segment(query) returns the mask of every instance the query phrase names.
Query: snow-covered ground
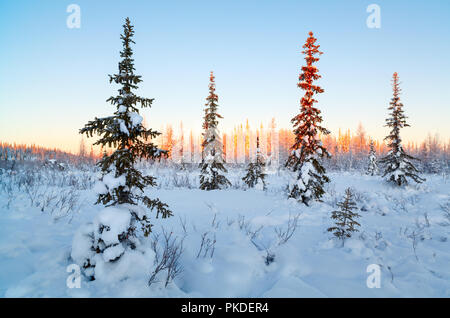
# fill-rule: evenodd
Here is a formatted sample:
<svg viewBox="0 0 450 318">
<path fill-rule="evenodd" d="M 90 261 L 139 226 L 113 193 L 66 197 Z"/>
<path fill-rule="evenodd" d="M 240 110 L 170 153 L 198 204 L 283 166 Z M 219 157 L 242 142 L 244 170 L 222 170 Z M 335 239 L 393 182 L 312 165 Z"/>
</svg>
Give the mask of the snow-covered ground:
<svg viewBox="0 0 450 318">
<path fill-rule="evenodd" d="M 327 185 L 327 193 L 322 203 L 314 203 L 309 207 L 287 199 L 284 190 L 289 178 L 285 171 L 268 175 L 268 190 L 243 190 L 241 179 L 244 174 L 244 170 L 230 170 L 228 177 L 233 185 L 232 189 L 220 191 L 198 191 L 198 171 L 187 172 L 161 168 L 147 170 L 158 177 L 159 187 L 147 190 L 149 196 L 156 197 L 169 204 L 174 216 L 168 219 L 152 219 L 154 234 L 169 233 L 181 243 L 183 239 L 183 252 L 180 259 L 182 271 L 166 288 L 162 280 L 147 286 L 154 267 L 152 257 L 143 258 L 142 254 L 123 257 L 114 264 L 115 270 L 92 282 L 82 277 L 81 288 L 68 288 L 66 282 L 70 274 L 66 268 L 74 262 L 71 258 L 72 240 L 78 228 L 87 222 L 91 222 L 104 207 L 94 204 L 96 198 L 88 172 L 70 171 L 53 172 L 52 176 L 36 181 L 42 189 L 22 186 L 21 191 L 7 185 L 9 179 L 2 175 L 0 194 L 0 297 L 450 297 L 450 180 L 441 175 L 428 175 L 425 184 L 398 189 L 386 184 L 380 177 L 371 177 L 356 173 L 329 173 L 331 183 Z M 326 229 L 333 224 L 330 216 L 348 186 L 354 189 L 361 226 L 360 231 L 342 245 Z M 381 288 L 368 288 L 366 281 L 371 273 L 366 270 L 370 264 L 379 264 L 381 271 Z M 142 249 L 150 249 L 153 235 L 143 242 Z M 70 179 L 83 180 L 77 183 Z M 62 179 L 56 174 L 65 175 Z"/>
</svg>

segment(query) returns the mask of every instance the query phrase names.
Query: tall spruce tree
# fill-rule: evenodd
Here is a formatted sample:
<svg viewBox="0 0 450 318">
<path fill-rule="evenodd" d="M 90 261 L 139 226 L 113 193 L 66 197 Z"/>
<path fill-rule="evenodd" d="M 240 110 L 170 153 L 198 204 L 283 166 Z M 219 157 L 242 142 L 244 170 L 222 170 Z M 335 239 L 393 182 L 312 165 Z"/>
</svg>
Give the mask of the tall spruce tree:
<svg viewBox="0 0 450 318">
<path fill-rule="evenodd" d="M 367 174 L 371 175 L 372 176 L 376 175 L 378 173 L 378 169 L 376 153 L 374 146 L 373 140 L 370 140 L 370 147 L 369 154 L 368 158 L 369 162 L 367 170 Z"/>
<path fill-rule="evenodd" d="M 313 105 L 318 102 L 314 98 L 314 94 L 324 93 L 324 89 L 312 83 L 322 77 L 318 73 L 317 67 L 313 65 L 320 59 L 316 56 L 323 54 L 319 49 L 320 45 L 315 44 L 317 40 L 311 31 L 304 45 L 302 53 L 305 54 L 306 66 L 302 66 L 302 71 L 299 77 L 298 87 L 305 91 L 305 95 L 301 98 L 301 109 L 300 114 L 296 115 L 291 121 L 294 127 L 295 142 L 292 148 L 292 152 L 286 164 L 289 167 L 297 174 L 296 180 L 289 183 L 289 197 L 294 198 L 308 205 L 311 200 L 320 200 L 324 192 L 323 185 L 330 180 L 326 175 L 326 171 L 320 161 L 321 158 L 331 156 L 320 140 L 319 134 L 326 135 L 330 133 L 327 129 L 321 126 L 322 119 L 320 110 Z"/>
<path fill-rule="evenodd" d="M 351 237 L 352 233 L 358 231 L 357 226 L 361 225 L 353 219 L 361 217 L 360 215 L 352 211 L 356 208 L 356 204 L 354 201 L 353 194 L 350 188 L 347 188 L 345 192 L 345 199 L 337 204 L 340 210 L 332 212 L 331 218 L 335 221 L 335 226 L 328 228 L 328 231 L 333 233 L 336 237 L 340 239 L 344 242 L 345 238 Z"/>
<path fill-rule="evenodd" d="M 264 190 L 266 187 L 265 178 L 266 174 L 264 172 L 265 165 L 265 161 L 260 151 L 259 141 L 259 137 L 257 137 L 256 146 L 256 155 L 255 162 L 251 162 L 248 164 L 246 176 L 241 179 L 246 183 L 249 188 L 252 188 L 259 185 Z"/>
<path fill-rule="evenodd" d="M 384 126 L 391 128 L 389 135 L 384 139 L 388 141 L 389 153 L 379 161 L 385 166 L 383 177 L 386 177 L 386 180 L 400 186 L 408 184 L 408 177 L 418 183 L 425 181 L 425 179 L 423 179 L 416 174 L 420 171 L 417 170 L 410 160 L 419 160 L 405 153 L 401 143 L 402 141 L 400 134 L 400 129 L 404 127 L 409 127 L 410 125 L 406 123 L 406 117 L 403 110 L 403 105 L 400 101 L 400 94 L 401 90 L 399 86 L 399 78 L 396 72 L 393 75 L 393 97 L 388 108 L 391 112 L 386 120 L 386 125 Z"/>
<path fill-rule="evenodd" d="M 231 185 L 230 181 L 221 172 L 228 172 L 224 166 L 223 145 L 220 138 L 218 128 L 218 119 L 223 118 L 220 114 L 217 113 L 218 103 L 218 97 L 215 91 L 215 79 L 212 70 L 210 74 L 209 92 L 206 105 L 204 118 L 203 129 L 204 129 L 202 147 L 202 157 L 200 181 L 200 189 L 205 190 L 212 190 L 225 188 Z"/>
<path fill-rule="evenodd" d="M 152 210 L 156 209 L 156 218 L 160 215 L 164 218 L 171 216 L 172 212 L 168 208 L 167 204 L 163 203 L 158 199 L 151 199 L 143 193 L 145 186 L 156 186 L 154 176 L 145 176 L 133 166 L 141 158 L 156 159 L 167 153 L 157 148 L 150 140 L 157 137 L 160 133 L 151 129 L 147 129 L 142 125 L 143 117 L 139 115 L 139 104 L 141 108 L 150 107 L 154 99 L 140 97 L 135 95 L 132 91 L 138 88 L 137 84 L 141 82 L 141 76 L 135 74 L 133 51 L 130 45 L 135 43 L 132 39 L 134 32 L 134 28 L 131 24 L 129 18 L 126 18 L 121 37 L 123 49 L 120 53 L 121 60 L 118 65 L 119 70 L 118 74 L 109 75 L 109 80 L 121 86 L 118 90 L 118 95 L 110 97 L 107 101 L 117 108 L 113 115 L 108 117 L 96 118 L 81 129 L 80 133 L 92 137 L 94 133 L 102 137 L 93 144 L 103 146 L 113 147 L 114 151 L 108 156 L 105 151 L 102 159 L 98 164 L 102 172 L 101 180 L 103 184 L 96 203 L 101 203 L 106 206 L 113 206 L 126 204 L 131 205 L 137 205 L 139 201 Z M 151 230 L 151 225 L 147 215 L 142 215 L 132 212 L 133 217 L 142 225 L 145 235 L 149 234 Z"/>
</svg>

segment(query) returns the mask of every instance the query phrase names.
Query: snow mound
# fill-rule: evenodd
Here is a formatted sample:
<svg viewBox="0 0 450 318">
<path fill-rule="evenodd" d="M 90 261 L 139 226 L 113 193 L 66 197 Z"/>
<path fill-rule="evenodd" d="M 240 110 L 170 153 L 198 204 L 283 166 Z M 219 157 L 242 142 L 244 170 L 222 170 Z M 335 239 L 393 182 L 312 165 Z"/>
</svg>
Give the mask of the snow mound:
<svg viewBox="0 0 450 318">
<path fill-rule="evenodd" d="M 114 207 L 108 207 L 103 210 L 95 217 L 94 222 L 94 237 L 95 241 L 99 241 L 103 242 L 106 246 L 120 243 L 119 242 L 119 236 L 125 234 L 130 226 L 131 216 L 130 212 L 128 210 Z"/>
</svg>

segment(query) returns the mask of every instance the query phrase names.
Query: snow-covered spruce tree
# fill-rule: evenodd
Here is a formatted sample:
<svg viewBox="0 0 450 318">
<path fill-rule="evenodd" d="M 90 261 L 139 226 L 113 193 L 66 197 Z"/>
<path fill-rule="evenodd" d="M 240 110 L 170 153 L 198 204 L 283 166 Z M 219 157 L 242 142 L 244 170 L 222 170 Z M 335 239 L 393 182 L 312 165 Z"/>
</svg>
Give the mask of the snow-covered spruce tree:
<svg viewBox="0 0 450 318">
<path fill-rule="evenodd" d="M 218 119 L 223 117 L 217 113 L 218 103 L 218 97 L 215 91 L 215 84 L 213 72 L 210 73 L 209 94 L 206 100 L 207 100 L 205 111 L 203 127 L 204 131 L 203 135 L 201 172 L 200 179 L 200 189 L 205 190 L 223 189 L 231 185 L 230 181 L 220 172 L 228 172 L 224 166 L 223 145 L 220 139 L 218 128 Z"/>
<path fill-rule="evenodd" d="M 256 158 L 254 163 L 252 162 L 248 163 L 247 172 L 246 176 L 241 179 L 247 184 L 247 186 L 250 188 L 256 187 L 265 190 L 266 186 L 265 179 L 266 174 L 264 173 L 265 163 L 264 159 L 260 151 L 259 144 L 259 137 L 257 137 L 256 146 Z"/>
<path fill-rule="evenodd" d="M 376 153 L 374 146 L 373 140 L 371 140 L 370 143 L 370 147 L 369 154 L 368 158 L 369 162 L 367 170 L 367 174 L 371 175 L 372 176 L 376 175 L 378 173 L 378 169 Z"/>
<path fill-rule="evenodd" d="M 354 201 L 353 194 L 350 188 L 347 188 L 345 192 L 345 199 L 337 204 L 340 210 L 332 212 L 331 218 L 335 221 L 335 226 L 328 228 L 328 232 L 333 232 L 334 236 L 343 241 L 347 238 L 350 238 L 353 232 L 357 232 L 359 230 L 355 228 L 361 225 L 354 219 L 360 217 L 360 215 L 352 211 L 356 208 L 356 204 Z"/>
<path fill-rule="evenodd" d="M 117 108 L 114 114 L 108 117 L 96 118 L 81 129 L 80 133 L 91 137 L 96 134 L 102 137 L 93 144 L 111 147 L 115 150 L 108 156 L 105 152 L 98 164 L 101 169 L 101 178 L 94 187 L 98 194 L 97 204 L 101 203 L 107 207 L 95 218 L 93 223 L 81 230 L 75 237 L 71 256 L 82 265 L 85 269 L 89 269 L 88 276 L 94 277 L 94 267 L 101 262 L 115 261 L 121 257 L 127 249 L 134 249 L 138 243 L 139 235 L 148 236 L 151 231 L 151 225 L 148 214 L 148 209 L 156 211 L 156 218 L 160 215 L 164 218 L 173 215 L 166 204 L 157 199 L 151 199 L 143 193 L 145 186 L 156 186 L 155 178 L 151 176 L 145 176 L 133 166 L 141 158 L 155 159 L 166 153 L 149 141 L 160 134 L 156 131 L 145 128 L 142 123 L 143 119 L 139 114 L 138 105 L 142 108 L 151 106 L 153 99 L 136 96 L 132 91 L 138 88 L 137 84 L 141 82 L 141 76 L 134 74 L 134 67 L 133 52 L 130 45 L 135 43 L 132 39 L 134 31 L 128 17 L 123 26 L 124 32 L 121 36 L 123 49 L 120 53 L 122 60 L 118 63 L 119 74 L 109 75 L 110 81 L 120 85 L 117 96 L 110 97 L 107 101 Z M 147 209 L 138 206 L 138 202 L 142 203 Z"/>
<path fill-rule="evenodd" d="M 328 130 L 320 125 L 322 121 L 321 112 L 318 108 L 313 105 L 318 102 L 314 98 L 314 94 L 323 93 L 324 89 L 312 83 L 322 77 L 318 73 L 318 69 L 313 64 L 320 59 L 316 56 L 323 54 L 319 50 L 320 45 L 316 45 L 316 39 L 311 31 L 301 52 L 306 55 L 306 66 L 302 66 L 302 71 L 299 77 L 299 81 L 298 86 L 305 91 L 305 95 L 301 98 L 301 109 L 300 114 L 296 115 L 291 121 L 294 127 L 295 142 L 292 148 L 291 154 L 287 161 L 286 166 L 291 168 L 293 172 L 297 173 L 296 179 L 290 182 L 289 187 L 289 197 L 294 198 L 308 205 L 311 200 L 319 200 L 324 193 L 323 185 L 329 181 L 325 169 L 320 161 L 321 158 L 331 156 L 322 143 L 319 138 L 319 134 L 326 135 L 330 133 Z"/>
<path fill-rule="evenodd" d="M 400 186 L 407 184 L 408 182 L 407 178 L 410 178 L 418 183 L 426 181 L 417 175 L 418 171 L 411 162 L 411 160 L 419 160 L 405 153 L 401 143 L 400 129 L 404 127 L 410 127 L 406 122 L 406 117 L 403 110 L 403 105 L 400 101 L 400 97 L 399 97 L 401 90 L 399 86 L 399 78 L 397 73 L 393 73 L 393 97 L 388 108 L 391 112 L 390 115 L 386 120 L 386 125 L 384 126 L 391 128 L 389 135 L 384 139 L 388 141 L 388 146 L 390 149 L 386 156 L 378 161 L 384 165 L 384 170 L 383 177 L 386 177 L 386 180 Z"/>
</svg>

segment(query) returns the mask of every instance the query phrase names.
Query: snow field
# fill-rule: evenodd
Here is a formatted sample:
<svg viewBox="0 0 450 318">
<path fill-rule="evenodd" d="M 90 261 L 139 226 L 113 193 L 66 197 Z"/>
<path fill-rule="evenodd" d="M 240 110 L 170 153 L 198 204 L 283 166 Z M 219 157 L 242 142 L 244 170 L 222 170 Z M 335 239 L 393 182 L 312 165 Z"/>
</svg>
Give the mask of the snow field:
<svg viewBox="0 0 450 318">
<path fill-rule="evenodd" d="M 268 190 L 243 190 L 241 179 L 245 170 L 230 169 L 227 177 L 234 186 L 227 190 L 202 191 L 198 189 L 198 171 L 178 171 L 166 168 L 149 168 L 147 172 L 158 177 L 158 187 L 145 191 L 152 198 L 156 197 L 169 204 L 175 216 L 167 219 L 157 219 L 150 213 L 154 235 L 162 234 L 163 229 L 183 244 L 183 252 L 180 257 L 181 273 L 164 288 L 165 273 L 160 273 L 155 282 L 148 287 L 148 281 L 154 269 L 155 254 L 151 245 L 153 234 L 132 251 L 128 251 L 114 263 L 96 259 L 96 281 L 82 277 L 80 290 L 67 288 L 67 266 L 76 262 L 83 248 L 72 250 L 72 241 L 84 224 L 102 221 L 118 231 L 128 222 L 124 214 L 111 208 L 117 217 L 104 219 L 106 209 L 100 205 L 94 205 L 96 194 L 93 189 L 77 189 L 79 208 L 62 217 L 59 212 L 32 206 L 26 194 L 17 192 L 7 208 L 9 197 L 5 191 L 0 191 L 0 297 L 361 297 L 450 297 L 450 221 L 445 216 L 445 208 L 450 200 L 449 182 L 444 176 L 428 175 L 425 184 L 399 189 L 386 184 L 379 176 L 372 177 L 354 173 L 328 173 L 331 180 L 322 202 L 315 202 L 308 207 L 286 198 L 284 191 L 289 179 L 287 172 L 269 173 L 267 177 Z M 342 245 L 325 230 L 333 224 L 330 216 L 347 187 L 353 187 L 362 228 Z M 369 274 L 366 270 L 369 264 L 379 264 L 381 271 L 381 288 L 367 288 L 366 281 Z M 111 259 L 123 252 L 118 247 L 102 256 Z M 63 184 L 48 188 L 61 191 L 71 187 Z M 288 236 L 293 224 L 297 226 L 286 242 L 283 237 Z M 113 243 L 116 238 L 105 235 L 105 239 Z"/>
</svg>

